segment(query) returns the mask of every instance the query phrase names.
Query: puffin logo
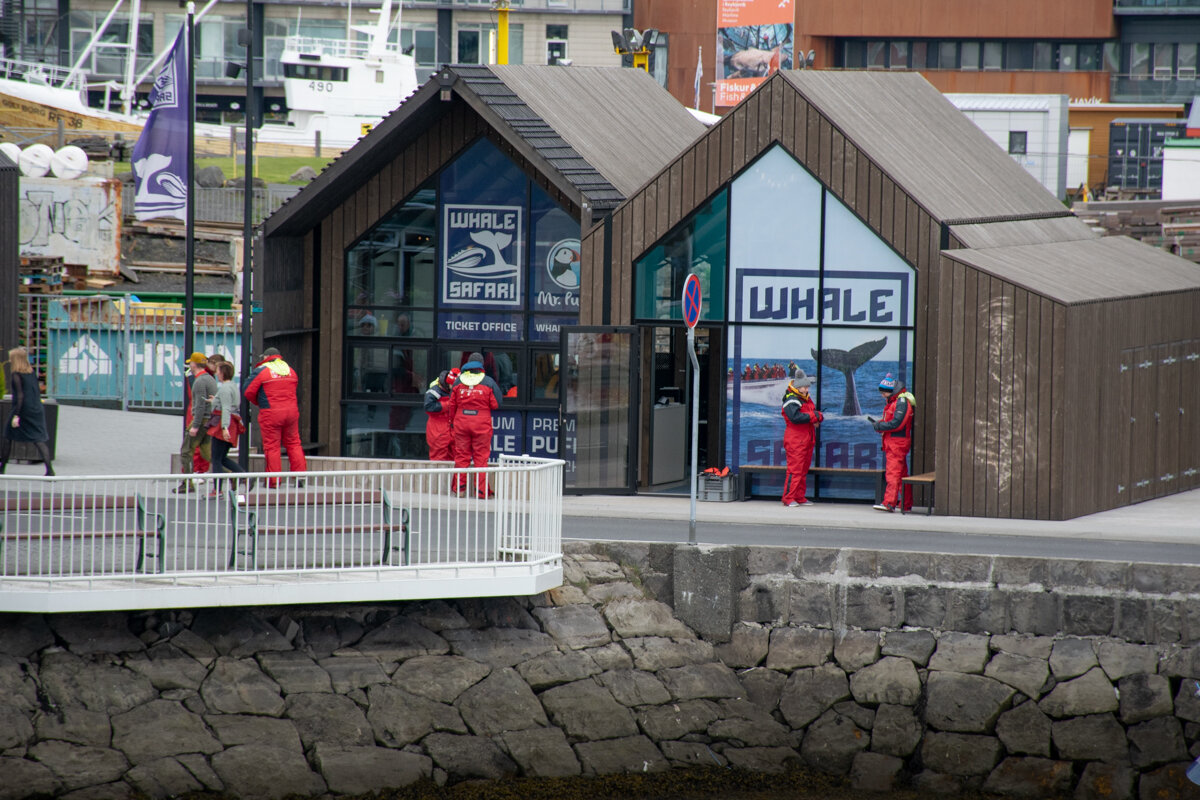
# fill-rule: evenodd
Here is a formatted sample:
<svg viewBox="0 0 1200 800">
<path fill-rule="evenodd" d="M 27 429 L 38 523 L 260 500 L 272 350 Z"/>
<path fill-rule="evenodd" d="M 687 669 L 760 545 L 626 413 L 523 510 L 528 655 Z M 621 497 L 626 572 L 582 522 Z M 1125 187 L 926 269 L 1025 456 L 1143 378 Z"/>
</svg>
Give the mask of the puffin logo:
<svg viewBox="0 0 1200 800">
<path fill-rule="evenodd" d="M 551 247 L 547 256 L 546 263 L 547 272 L 552 281 L 562 289 L 578 289 L 580 285 L 580 260 L 581 244 L 579 239 L 565 239 L 558 242 Z"/>
</svg>

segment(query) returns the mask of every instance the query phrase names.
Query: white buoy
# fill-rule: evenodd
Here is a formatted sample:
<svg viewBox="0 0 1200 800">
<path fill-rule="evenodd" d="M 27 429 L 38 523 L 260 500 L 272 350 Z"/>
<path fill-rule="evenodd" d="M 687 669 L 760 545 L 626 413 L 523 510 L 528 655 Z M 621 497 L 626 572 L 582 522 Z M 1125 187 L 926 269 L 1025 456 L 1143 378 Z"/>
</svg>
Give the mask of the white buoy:
<svg viewBox="0 0 1200 800">
<path fill-rule="evenodd" d="M 12 142 L 0 142 L 0 151 L 12 162 L 14 166 L 19 165 L 21 150 L 19 146 Z"/>
<path fill-rule="evenodd" d="M 28 177 L 37 178 L 45 176 L 49 170 L 54 151 L 47 145 L 39 143 L 24 148 L 21 153 L 19 164 L 22 174 Z"/>
<path fill-rule="evenodd" d="M 84 150 L 74 145 L 67 145 L 55 152 L 50 163 L 50 170 L 53 175 L 62 179 L 76 179 L 86 173 L 88 166 L 88 157 Z"/>
</svg>

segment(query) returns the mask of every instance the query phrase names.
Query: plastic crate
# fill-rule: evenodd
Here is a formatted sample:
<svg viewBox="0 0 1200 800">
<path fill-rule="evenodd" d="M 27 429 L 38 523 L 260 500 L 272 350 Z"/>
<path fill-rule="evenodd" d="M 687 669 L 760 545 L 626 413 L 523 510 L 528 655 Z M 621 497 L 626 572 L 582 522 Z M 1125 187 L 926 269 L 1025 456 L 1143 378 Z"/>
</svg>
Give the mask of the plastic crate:
<svg viewBox="0 0 1200 800">
<path fill-rule="evenodd" d="M 737 487 L 735 476 L 731 475 L 723 476 L 717 476 L 709 474 L 702 474 L 698 476 L 697 489 L 697 500 L 708 502 L 731 502 L 737 499 Z"/>
</svg>

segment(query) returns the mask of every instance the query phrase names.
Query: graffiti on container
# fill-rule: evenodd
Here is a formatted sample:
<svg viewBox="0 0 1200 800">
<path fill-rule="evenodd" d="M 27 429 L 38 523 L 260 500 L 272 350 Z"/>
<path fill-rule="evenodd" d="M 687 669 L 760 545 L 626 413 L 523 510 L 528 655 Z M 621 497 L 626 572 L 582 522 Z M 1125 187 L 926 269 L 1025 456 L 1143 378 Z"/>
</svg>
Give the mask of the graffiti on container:
<svg viewBox="0 0 1200 800">
<path fill-rule="evenodd" d="M 108 179 L 84 178 L 74 180 L 22 178 L 19 208 L 19 244 L 23 254 L 62 257 L 65 263 L 89 265 L 89 271 L 115 273 L 118 269 L 120 249 L 121 193 L 120 182 Z"/>
</svg>

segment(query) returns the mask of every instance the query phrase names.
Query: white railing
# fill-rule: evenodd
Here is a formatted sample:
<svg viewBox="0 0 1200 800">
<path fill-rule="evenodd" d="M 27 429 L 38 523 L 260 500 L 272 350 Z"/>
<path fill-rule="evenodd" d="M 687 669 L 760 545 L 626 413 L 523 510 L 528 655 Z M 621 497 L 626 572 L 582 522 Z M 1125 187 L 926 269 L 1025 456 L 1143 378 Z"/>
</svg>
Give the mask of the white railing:
<svg viewBox="0 0 1200 800">
<path fill-rule="evenodd" d="M 86 88 L 86 82 L 82 73 L 71 76 L 72 69 L 52 65 L 0 58 L 0 78 L 19 80 L 32 84 L 71 90 L 82 94 Z"/>
<path fill-rule="evenodd" d="M 351 40 L 315 37 L 297 37 L 286 37 L 282 50 L 288 53 L 299 53 L 307 55 L 320 55 L 338 58 L 365 59 L 370 55 L 371 42 L 367 40 Z M 403 54 L 400 45 L 394 42 L 386 42 L 383 47 L 383 51 L 390 59 Z"/>
<path fill-rule="evenodd" d="M 503 456 L 488 469 L 459 471 L 439 463 L 394 470 L 346 470 L 296 474 L 107 476 L 58 478 L 3 476 L 0 486 L 0 611 L 67 611 L 280 604 L 522 594 L 538 593 L 561 583 L 562 461 Z M 494 496 L 484 499 L 475 496 L 477 476 L 485 473 Z M 461 496 L 450 491 L 456 475 L 464 475 L 471 491 Z"/>
</svg>

